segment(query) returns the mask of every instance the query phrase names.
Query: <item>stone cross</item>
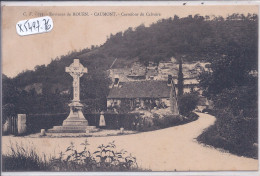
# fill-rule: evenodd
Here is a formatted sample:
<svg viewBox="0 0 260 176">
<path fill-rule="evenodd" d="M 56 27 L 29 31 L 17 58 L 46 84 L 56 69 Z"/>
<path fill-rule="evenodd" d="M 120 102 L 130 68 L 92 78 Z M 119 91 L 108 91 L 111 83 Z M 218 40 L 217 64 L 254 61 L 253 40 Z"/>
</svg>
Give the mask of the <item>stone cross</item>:
<svg viewBox="0 0 260 176">
<path fill-rule="evenodd" d="M 80 78 L 85 72 L 86 74 L 88 70 L 79 62 L 79 59 L 74 59 L 74 62 L 68 67 L 66 67 L 66 72 L 68 72 L 73 78 L 73 101 L 79 102 L 80 100 Z"/>
</svg>

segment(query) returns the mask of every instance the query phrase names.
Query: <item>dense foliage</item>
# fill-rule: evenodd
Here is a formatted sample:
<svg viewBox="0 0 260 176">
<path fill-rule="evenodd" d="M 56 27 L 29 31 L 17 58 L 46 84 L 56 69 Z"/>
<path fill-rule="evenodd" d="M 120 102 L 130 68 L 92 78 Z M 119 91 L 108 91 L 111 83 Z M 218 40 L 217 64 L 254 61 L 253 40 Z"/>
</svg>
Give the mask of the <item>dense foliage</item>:
<svg viewBox="0 0 260 176">
<path fill-rule="evenodd" d="M 234 116 L 230 111 L 226 110 L 218 110 L 214 113 L 217 119 L 214 125 L 209 127 L 208 129 L 197 138 L 199 142 L 219 148 L 225 149 L 231 153 L 242 156 L 250 157 L 254 158 L 258 158 L 258 148 L 256 144 L 258 140 L 258 119 L 256 118 L 252 119 L 246 118 L 242 115 Z"/>
<path fill-rule="evenodd" d="M 160 118 L 156 116 L 153 119 L 153 123 L 152 128 L 155 129 L 161 129 L 176 126 L 181 125 L 194 121 L 198 119 L 198 115 L 194 113 L 188 113 L 190 114 L 186 114 L 186 117 L 181 115 L 176 116 L 170 115 L 165 115 L 161 118 Z M 142 131 L 144 131 L 143 129 Z"/>
<path fill-rule="evenodd" d="M 249 13 L 247 17 L 242 14 L 232 14 L 225 19 L 222 17 L 216 17 L 210 20 L 208 16 L 201 16 L 197 14 L 197 15 L 180 18 L 176 16 L 173 17 L 175 18 L 163 19 L 153 24 L 149 27 L 142 25 L 134 29 L 130 28 L 124 32 L 120 32 L 115 35 L 111 35 L 110 38 L 101 48 L 107 54 L 114 57 L 131 59 L 137 57 L 143 62 L 153 61 L 158 62 L 169 58 L 173 56 L 178 57 L 186 54 L 185 61 L 194 61 L 204 59 L 215 58 L 216 55 L 222 55 L 228 46 L 235 44 L 242 47 L 254 48 L 257 43 L 257 16 Z"/>
<path fill-rule="evenodd" d="M 258 143 L 257 134 L 258 101 L 257 103 L 258 91 L 257 85 L 258 75 L 257 69 L 258 61 L 258 36 L 256 23 L 249 28 L 243 28 L 246 34 L 248 31 L 252 32 L 242 36 L 233 36 L 228 45 L 221 50 L 221 54 L 215 59 L 210 59 L 209 62 L 211 62 L 210 71 L 202 73 L 199 77 L 200 81 L 200 85 L 204 91 L 202 93 L 214 102 L 215 114 L 217 119 L 215 125 L 199 137 L 201 141 L 214 146 L 224 148 L 229 150 L 233 153 L 253 157 L 257 157 L 257 149 L 252 146 Z M 250 25 L 250 20 L 245 18 L 240 20 L 246 24 Z"/>
<path fill-rule="evenodd" d="M 201 77 L 201 86 L 206 90 L 205 94 L 211 95 L 216 93 L 220 93 L 223 89 L 251 81 L 246 73 L 253 67 L 257 66 L 256 60 L 257 52 L 257 15 L 253 14 L 249 14 L 245 16 L 241 14 L 232 14 L 225 19 L 222 17 L 216 17 L 210 20 L 208 16 L 203 16 L 197 15 L 180 18 L 177 16 L 167 19 L 162 19 L 148 27 L 141 25 L 134 29 L 130 28 L 123 32 L 119 32 L 115 35 L 111 35 L 103 45 L 84 49 L 80 51 L 69 52 L 67 55 L 58 57 L 52 60 L 47 66 L 43 65 L 37 65 L 33 71 L 26 70 L 15 77 L 11 79 L 3 76 L 3 120 L 8 116 L 19 113 L 35 114 L 36 113 L 57 113 L 69 111 L 67 105 L 72 97 L 72 78 L 69 74 L 65 72 L 65 67 L 69 66 L 75 58 L 79 58 L 81 63 L 88 68 L 88 73 L 81 77 L 81 101 L 86 104 L 86 112 L 98 112 L 106 109 L 106 97 L 109 91 L 108 86 L 110 82 L 107 71 L 115 59 L 118 58 L 113 67 L 121 67 L 128 66 L 137 60 L 145 64 L 149 61 L 153 61 L 157 63 L 163 60 L 167 60 L 173 56 L 177 58 L 181 56 L 186 55 L 184 62 L 188 62 L 204 60 L 211 61 L 213 72 Z M 37 94 L 34 90 L 28 91 L 24 91 L 25 87 L 35 83 L 42 83 L 42 94 Z M 218 87 L 224 85 L 226 87 Z"/>
</svg>

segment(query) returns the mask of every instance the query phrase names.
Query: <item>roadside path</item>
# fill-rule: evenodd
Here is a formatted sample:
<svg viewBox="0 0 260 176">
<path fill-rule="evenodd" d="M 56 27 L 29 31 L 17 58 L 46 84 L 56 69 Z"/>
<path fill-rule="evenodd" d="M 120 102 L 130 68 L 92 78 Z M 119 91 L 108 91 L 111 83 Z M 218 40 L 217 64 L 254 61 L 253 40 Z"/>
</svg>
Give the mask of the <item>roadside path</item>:
<svg viewBox="0 0 260 176">
<path fill-rule="evenodd" d="M 206 147 L 198 143 L 195 138 L 200 135 L 203 131 L 205 129 L 214 123 L 215 117 L 208 114 L 198 113 L 199 119 L 193 122 L 183 125 L 160 130 L 135 134 L 119 136 L 99 137 L 92 137 L 87 139 L 90 144 L 89 148 L 92 152 L 98 145 L 114 141 L 118 150 L 124 149 L 137 158 L 138 165 L 143 168 L 151 169 L 153 171 L 207 171 L 220 170 L 224 171 L 231 170 L 258 170 L 258 160 L 242 157 L 227 153 L 224 153 L 211 147 Z M 3 154 L 8 150 L 7 146 L 11 143 L 8 141 L 22 143 L 24 147 L 35 146 L 39 153 L 54 154 L 58 154 L 59 151 L 65 151 L 72 141 L 77 146 L 85 140 L 85 138 L 28 138 L 4 136 L 2 139 L 3 145 Z"/>
</svg>

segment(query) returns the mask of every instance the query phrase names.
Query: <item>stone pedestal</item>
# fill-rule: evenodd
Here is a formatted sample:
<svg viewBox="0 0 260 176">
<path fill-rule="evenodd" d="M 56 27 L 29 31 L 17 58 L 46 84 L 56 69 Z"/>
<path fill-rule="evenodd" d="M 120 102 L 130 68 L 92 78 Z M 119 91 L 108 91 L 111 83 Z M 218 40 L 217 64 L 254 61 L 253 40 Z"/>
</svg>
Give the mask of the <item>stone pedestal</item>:
<svg viewBox="0 0 260 176">
<path fill-rule="evenodd" d="M 80 103 L 75 101 L 69 104 L 70 108 L 70 113 L 68 117 L 64 120 L 62 126 L 55 126 L 51 129 L 48 130 L 48 132 L 53 133 L 78 133 L 95 132 L 99 130 L 94 126 L 89 126 L 88 122 L 85 118 L 82 112 L 83 105 Z"/>
</svg>

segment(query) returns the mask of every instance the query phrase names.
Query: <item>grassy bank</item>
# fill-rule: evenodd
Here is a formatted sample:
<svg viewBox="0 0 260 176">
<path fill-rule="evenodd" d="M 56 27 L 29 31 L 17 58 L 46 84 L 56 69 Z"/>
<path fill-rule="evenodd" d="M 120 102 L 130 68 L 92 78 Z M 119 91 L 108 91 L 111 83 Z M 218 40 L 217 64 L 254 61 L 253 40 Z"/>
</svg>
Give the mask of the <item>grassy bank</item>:
<svg viewBox="0 0 260 176">
<path fill-rule="evenodd" d="M 66 151 L 60 153 L 58 157 L 49 156 L 43 155 L 43 158 L 38 154 L 34 148 L 27 149 L 22 146 L 12 144 L 10 147 L 10 152 L 2 155 L 2 162 L 3 160 L 2 169 L 4 171 L 78 171 L 76 172 L 83 171 L 145 171 L 138 167 L 135 157 L 123 150 L 118 151 L 114 142 L 110 142 L 110 143 L 106 145 L 102 145 L 98 146 L 96 150 L 92 154 L 88 149 L 88 142 L 86 141 L 80 145 L 84 148 L 81 151 L 77 150 L 73 143 L 67 147 Z"/>
</svg>

